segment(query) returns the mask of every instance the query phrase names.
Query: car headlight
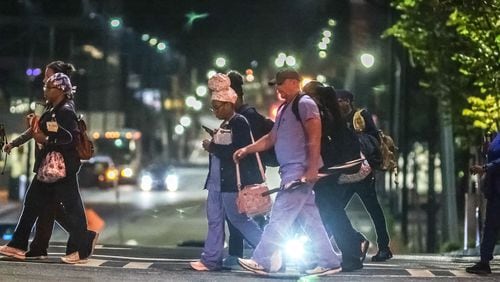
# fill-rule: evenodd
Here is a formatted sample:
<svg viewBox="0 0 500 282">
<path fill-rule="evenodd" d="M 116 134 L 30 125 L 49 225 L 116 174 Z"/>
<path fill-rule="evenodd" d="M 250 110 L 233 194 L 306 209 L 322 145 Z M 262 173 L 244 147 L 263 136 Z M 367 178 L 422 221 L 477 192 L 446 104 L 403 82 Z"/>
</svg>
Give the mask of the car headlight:
<svg viewBox="0 0 500 282">
<path fill-rule="evenodd" d="M 148 191 L 152 190 L 153 184 L 153 179 L 151 176 L 151 175 L 146 174 L 141 176 L 139 185 L 140 189 L 144 191 Z"/>
<path fill-rule="evenodd" d="M 106 170 L 106 179 L 109 181 L 114 181 L 118 179 L 118 170 L 113 168 L 111 168 Z"/>
<path fill-rule="evenodd" d="M 170 175 L 167 175 L 164 181 L 165 183 L 165 185 L 168 191 L 177 191 L 178 189 L 178 176 L 173 174 L 168 174 Z"/>
<path fill-rule="evenodd" d="M 123 178 L 129 178 L 133 177 L 134 174 L 133 169 L 127 167 L 127 168 L 122 169 L 120 173 Z"/>
</svg>

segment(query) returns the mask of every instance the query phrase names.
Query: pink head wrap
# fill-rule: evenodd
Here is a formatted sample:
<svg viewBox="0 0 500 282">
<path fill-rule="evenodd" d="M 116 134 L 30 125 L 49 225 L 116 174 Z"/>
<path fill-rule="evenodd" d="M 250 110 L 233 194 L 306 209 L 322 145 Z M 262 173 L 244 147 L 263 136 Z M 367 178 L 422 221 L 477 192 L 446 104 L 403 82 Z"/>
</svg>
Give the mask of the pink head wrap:
<svg viewBox="0 0 500 282">
<path fill-rule="evenodd" d="M 221 73 L 217 73 L 208 80 L 208 86 L 212 93 L 211 99 L 214 100 L 224 102 L 229 102 L 235 104 L 237 99 L 237 95 L 235 91 L 230 87 L 231 83 L 230 78 L 226 75 Z"/>
</svg>

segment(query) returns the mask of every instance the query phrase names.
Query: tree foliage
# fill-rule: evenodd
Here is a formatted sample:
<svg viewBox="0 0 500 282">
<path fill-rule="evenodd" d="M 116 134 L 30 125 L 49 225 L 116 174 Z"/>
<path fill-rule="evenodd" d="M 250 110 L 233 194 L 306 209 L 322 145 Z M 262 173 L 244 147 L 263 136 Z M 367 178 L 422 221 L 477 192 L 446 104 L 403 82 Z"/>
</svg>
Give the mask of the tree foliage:
<svg viewBox="0 0 500 282">
<path fill-rule="evenodd" d="M 441 100 L 446 102 L 452 113 L 455 124 L 458 128 L 467 131 L 471 129 L 464 124 L 484 129 L 497 130 L 496 121 L 498 117 L 498 103 L 500 99 L 500 0 L 395 0 L 391 3 L 400 14 L 399 20 L 385 32 L 385 36 L 393 36 L 407 49 L 416 63 L 422 66 L 426 74 L 420 85 L 426 87 Z M 463 116 L 472 119 L 464 120 Z"/>
</svg>

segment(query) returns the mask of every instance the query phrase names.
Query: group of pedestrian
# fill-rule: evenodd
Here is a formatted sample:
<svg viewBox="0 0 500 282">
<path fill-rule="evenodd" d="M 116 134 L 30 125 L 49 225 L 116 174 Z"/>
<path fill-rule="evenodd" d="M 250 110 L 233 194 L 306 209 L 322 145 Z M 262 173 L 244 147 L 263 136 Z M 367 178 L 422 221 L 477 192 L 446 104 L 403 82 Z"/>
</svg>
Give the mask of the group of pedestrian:
<svg viewBox="0 0 500 282">
<path fill-rule="evenodd" d="M 190 263 L 192 268 L 205 271 L 222 269 L 223 263 L 224 217 L 228 222 L 230 232 L 229 255 L 238 257 L 238 263 L 245 269 L 260 274 L 266 274 L 285 270 L 285 264 L 282 249 L 290 230 L 304 230 L 311 242 L 311 251 L 303 273 L 310 275 L 326 275 L 361 269 L 369 246 L 368 240 L 352 226 L 345 209 L 354 194 L 358 194 L 374 222 L 377 233 L 378 253 L 372 257 L 372 261 L 384 261 L 392 257 L 384 214 L 378 201 L 375 189 L 375 175 L 361 152 L 358 139 L 351 125 L 354 111 L 352 93 L 344 90 L 339 91 L 315 81 L 308 83 L 302 92 L 300 74 L 292 69 L 282 69 L 269 84 L 285 102 L 278 109 L 275 122 L 271 130 L 256 141 L 251 138 L 259 128 L 252 117 L 245 117 L 235 112 L 241 102 L 236 101 L 243 96 L 232 92 L 242 92 L 243 77 L 233 71 L 228 74 L 217 74 L 209 79 L 209 87 L 212 92 L 212 108 L 216 117 L 224 121 L 212 137 L 203 140 L 203 148 L 210 153 L 210 168 L 205 187 L 208 191 L 207 214 L 209 228 L 201 260 Z M 273 147 L 278 161 L 282 188 L 278 191 L 267 223 L 261 231 L 252 218 L 240 213 L 237 220 L 235 173 L 236 167 L 247 168 L 240 170 L 248 175 L 246 184 L 262 183 L 255 155 Z M 235 233 L 246 240 L 254 249 L 251 259 L 243 258 L 242 250 L 235 253 L 231 238 Z M 365 129 L 369 135 L 378 133 L 370 114 L 364 110 L 363 115 L 368 125 Z M 290 183 L 299 181 L 300 185 L 287 189 Z M 344 168 L 330 173 L 335 166 Z M 237 243 L 241 247 L 241 238 Z"/>
<path fill-rule="evenodd" d="M 19 146 L 32 139 L 36 141 L 35 151 L 34 176 L 25 196 L 23 210 L 10 242 L 0 248 L 0 254 L 22 260 L 39 260 L 48 258 L 47 250 L 55 219 L 69 234 L 65 256 L 60 257 L 62 261 L 69 264 L 77 264 L 86 263 L 93 252 L 98 236 L 96 232 L 87 229 L 87 222 L 77 180 L 77 174 L 80 168 L 80 161 L 76 148 L 76 140 L 79 133 L 75 109 L 74 96 L 76 87 L 72 85 L 70 77 L 75 68 L 70 64 L 60 61 L 55 61 L 48 64 L 45 69 L 43 92 L 43 97 L 46 102 L 46 106 L 41 116 L 31 115 L 27 117 L 27 129 L 20 136 L 4 146 L 3 150 L 8 153 L 15 147 Z M 62 176 L 54 181 L 47 178 L 42 177 L 44 166 L 49 166 L 55 154 L 62 156 L 63 163 L 57 163 Z M 28 249 L 29 238 L 36 221 L 36 227 L 35 236 Z"/>
<path fill-rule="evenodd" d="M 243 77 L 233 70 L 227 74 L 216 74 L 207 81 L 211 94 L 211 110 L 222 123 L 201 145 L 209 154 L 209 171 L 205 185 L 208 192 L 206 207 L 208 230 L 200 260 L 191 262 L 189 266 L 198 271 L 217 271 L 231 264 L 224 259 L 225 223 L 229 226 L 229 256 L 244 269 L 263 275 L 286 270 L 282 249 L 290 230 L 303 230 L 311 241 L 311 251 L 304 272 L 309 275 L 326 275 L 361 269 L 369 247 L 367 238 L 354 228 L 345 210 L 355 193 L 359 196 L 375 226 L 378 250 L 371 261 L 384 261 L 392 258 L 385 217 L 376 194 L 374 169 L 363 154 L 355 127 L 356 112 L 362 117 L 364 126 L 363 133 L 378 138 L 378 130 L 368 110 L 354 111 L 354 95 L 346 90 L 337 90 L 313 80 L 301 89 L 301 75 L 293 69 L 283 69 L 268 83 L 285 102 L 279 107 L 272 130 L 264 130 L 267 120 L 252 107 L 243 102 Z M 25 132 L 2 148 L 6 153 L 32 139 L 36 142 L 34 176 L 25 197 L 24 207 L 11 241 L 0 248 L 0 254 L 22 260 L 45 259 L 55 220 L 69 233 L 66 252 L 61 261 L 71 264 L 86 263 L 93 252 L 99 234 L 88 229 L 77 180 L 80 162 L 76 148 L 78 130 L 74 99 L 75 88 L 69 80 L 74 67 L 61 61 L 54 61 L 46 66 L 43 91 L 47 106 L 40 116 L 29 115 Z M 481 245 L 481 261 L 465 270 L 471 273 L 483 274 L 492 273 L 489 264 L 500 224 L 496 214 L 500 209 L 499 170 L 500 164 L 500 134 L 490 144 L 487 164 L 471 166 L 472 174 L 485 174 L 488 201 L 484 235 Z M 262 183 L 266 179 L 259 154 L 273 147 L 279 167 L 281 189 L 277 193 L 269 218 L 257 220 L 239 212 L 237 206 L 238 186 Z M 46 158 L 55 152 L 63 156 L 64 177 L 54 181 L 47 181 L 39 175 Z M 254 249 L 251 259 L 244 258 L 244 240 Z M 35 236 L 28 248 L 30 233 L 36 222 Z M 286 189 L 294 181 L 301 185 Z"/>
</svg>

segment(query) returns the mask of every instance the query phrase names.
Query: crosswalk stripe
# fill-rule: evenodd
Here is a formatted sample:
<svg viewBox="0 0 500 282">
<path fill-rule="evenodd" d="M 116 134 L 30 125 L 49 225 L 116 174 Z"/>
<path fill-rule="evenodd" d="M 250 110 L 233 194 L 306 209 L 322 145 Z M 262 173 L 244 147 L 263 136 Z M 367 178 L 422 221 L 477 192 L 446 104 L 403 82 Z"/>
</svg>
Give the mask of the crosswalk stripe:
<svg viewBox="0 0 500 282">
<path fill-rule="evenodd" d="M 124 268 L 141 269 L 147 269 L 154 263 L 137 262 L 131 262 L 122 267 Z"/>
<path fill-rule="evenodd" d="M 411 276 L 416 277 L 435 277 L 435 275 L 431 272 L 429 270 L 421 269 L 406 269 L 407 272 L 410 273 Z"/>
<path fill-rule="evenodd" d="M 93 259 L 89 259 L 87 263 L 83 264 L 75 264 L 78 266 L 97 267 L 106 262 L 108 260 Z"/>
<path fill-rule="evenodd" d="M 457 277 L 477 277 L 475 278 L 479 277 L 477 275 L 468 273 L 462 270 L 449 270 L 451 273 Z"/>
</svg>

